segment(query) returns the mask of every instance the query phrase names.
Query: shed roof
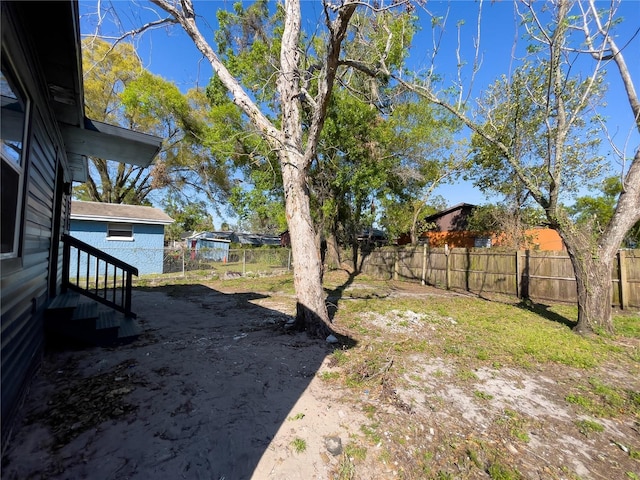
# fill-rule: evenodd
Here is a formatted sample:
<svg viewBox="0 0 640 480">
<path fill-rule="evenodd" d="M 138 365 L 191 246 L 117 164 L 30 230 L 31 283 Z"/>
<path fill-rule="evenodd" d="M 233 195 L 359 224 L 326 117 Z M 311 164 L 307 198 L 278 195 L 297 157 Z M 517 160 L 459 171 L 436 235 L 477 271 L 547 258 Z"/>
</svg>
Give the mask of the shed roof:
<svg viewBox="0 0 640 480">
<path fill-rule="evenodd" d="M 145 206 L 94 202 L 80 201 L 72 201 L 70 218 L 75 220 L 108 221 L 126 223 L 161 224 L 165 225 L 173 223 L 174 220 L 161 210 L 153 207 Z"/>
</svg>

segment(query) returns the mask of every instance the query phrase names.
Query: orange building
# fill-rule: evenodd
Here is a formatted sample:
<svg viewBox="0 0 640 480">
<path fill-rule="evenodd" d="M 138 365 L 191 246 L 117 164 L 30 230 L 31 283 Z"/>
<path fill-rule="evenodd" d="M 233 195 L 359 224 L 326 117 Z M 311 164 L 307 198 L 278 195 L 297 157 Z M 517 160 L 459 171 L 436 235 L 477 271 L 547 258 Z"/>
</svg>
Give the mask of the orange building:
<svg viewBox="0 0 640 480">
<path fill-rule="evenodd" d="M 446 244 L 450 248 L 467 248 L 497 246 L 502 246 L 506 241 L 505 234 L 484 234 L 467 230 L 468 218 L 477 206 L 470 204 L 462 203 L 425 218 L 426 222 L 436 224 L 433 229 L 422 234 L 419 238 L 433 247 L 442 247 Z M 563 241 L 555 230 L 547 228 L 534 228 L 525 231 L 525 236 L 528 244 L 526 248 L 534 250 L 564 250 Z M 400 240 L 399 244 L 409 242 Z"/>
</svg>

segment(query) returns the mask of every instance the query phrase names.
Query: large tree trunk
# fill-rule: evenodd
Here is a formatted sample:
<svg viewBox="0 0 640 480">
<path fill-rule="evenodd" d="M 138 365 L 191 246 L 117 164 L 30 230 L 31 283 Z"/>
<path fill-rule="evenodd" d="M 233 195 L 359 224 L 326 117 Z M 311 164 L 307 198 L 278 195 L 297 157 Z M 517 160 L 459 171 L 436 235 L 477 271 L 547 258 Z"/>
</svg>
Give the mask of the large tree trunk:
<svg viewBox="0 0 640 480">
<path fill-rule="evenodd" d="M 302 154 L 290 151 L 285 153 L 281 151 L 281 158 L 283 181 L 285 196 L 285 206 L 291 241 L 292 254 L 294 261 L 294 285 L 297 298 L 296 328 L 305 329 L 310 336 L 325 337 L 331 333 L 330 322 L 325 300 L 321 279 L 322 268 L 319 251 L 316 245 L 314 228 L 311 221 L 310 205 L 305 170 L 299 167 L 302 163 Z"/>
<path fill-rule="evenodd" d="M 613 259 L 606 254 L 602 256 L 593 254 L 588 248 L 576 248 L 575 241 L 569 240 L 570 246 L 565 239 L 569 256 L 575 273 L 577 294 L 578 320 L 574 330 L 579 334 L 600 333 L 612 334 L 614 330 L 612 319 L 612 284 L 611 280 Z"/>
<path fill-rule="evenodd" d="M 570 228 L 558 230 L 563 239 L 572 262 L 576 278 L 578 298 L 578 322 L 575 328 L 578 333 L 600 332 L 613 333 L 612 308 L 612 287 L 611 280 L 613 265 L 618 250 L 626 234 L 640 218 L 640 150 L 637 150 L 624 182 L 624 188 L 619 198 L 614 214 L 602 235 L 595 241 L 589 241 L 590 236 L 581 235 Z"/>
<path fill-rule="evenodd" d="M 342 266 L 342 259 L 339 245 L 335 234 L 332 230 L 329 234 L 327 241 L 327 254 L 326 261 L 327 265 L 330 269 L 341 268 Z"/>
<path fill-rule="evenodd" d="M 313 336 L 323 336 L 331 332 L 321 279 L 321 265 L 319 252 L 315 245 L 315 235 L 311 216 L 307 180 L 308 170 L 312 160 L 315 156 L 338 66 L 341 46 L 350 20 L 359 2 L 347 2 L 335 9 L 335 18 L 330 23 L 326 57 L 318 85 L 318 92 L 314 99 L 310 99 L 314 110 L 310 127 L 303 132 L 299 101 L 303 97 L 300 84 L 300 51 L 301 13 L 299 0 L 288 0 L 284 2 L 284 27 L 281 38 L 280 67 L 277 80 L 277 90 L 281 108 L 280 129 L 274 125 L 224 64 L 198 28 L 192 0 L 171 1 L 167 0 L 150 0 L 171 15 L 184 29 L 210 63 L 220 80 L 228 90 L 234 102 L 245 113 L 278 155 L 281 163 L 287 220 L 289 228 L 294 266 L 294 284 L 297 296 L 297 325 L 303 327 Z M 302 146 L 306 137 L 306 149 Z"/>
</svg>

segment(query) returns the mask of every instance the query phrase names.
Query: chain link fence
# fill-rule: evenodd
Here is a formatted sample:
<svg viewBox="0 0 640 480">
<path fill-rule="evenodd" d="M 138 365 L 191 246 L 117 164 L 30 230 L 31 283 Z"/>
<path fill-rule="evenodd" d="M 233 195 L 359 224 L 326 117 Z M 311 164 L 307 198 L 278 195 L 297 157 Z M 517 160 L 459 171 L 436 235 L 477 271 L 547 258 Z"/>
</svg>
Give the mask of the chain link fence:
<svg viewBox="0 0 640 480">
<path fill-rule="evenodd" d="M 169 274 L 180 274 L 185 275 L 192 272 L 208 276 L 265 276 L 279 274 L 290 271 L 291 267 L 291 249 L 282 248 L 230 249 L 202 248 L 196 249 L 184 247 L 171 247 L 164 249 L 163 269 L 162 273 Z"/>
</svg>

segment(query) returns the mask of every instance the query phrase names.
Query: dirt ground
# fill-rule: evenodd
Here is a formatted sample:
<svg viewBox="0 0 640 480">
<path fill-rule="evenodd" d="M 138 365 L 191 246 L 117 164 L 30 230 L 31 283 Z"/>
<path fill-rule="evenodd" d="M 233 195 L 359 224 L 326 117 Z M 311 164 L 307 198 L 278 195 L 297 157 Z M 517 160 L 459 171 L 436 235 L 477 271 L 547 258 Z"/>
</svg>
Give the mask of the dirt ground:
<svg viewBox="0 0 640 480">
<path fill-rule="evenodd" d="M 640 461 L 629 456 L 630 448 L 640 452 L 640 425 L 631 421 L 604 420 L 606 435 L 582 436 L 575 427 L 576 413 L 565 400 L 571 378 L 586 375 L 578 370 L 547 370 L 479 369 L 473 383 L 455 382 L 454 367 L 437 358 L 419 357 L 405 359 L 402 385 L 391 392 L 365 390 L 358 393 L 322 379 L 340 368 L 330 355 L 336 347 L 285 329 L 295 306 L 290 298 L 238 291 L 217 284 L 215 289 L 207 285 L 174 286 L 135 290 L 133 302 L 144 332 L 137 341 L 118 347 L 50 350 L 30 388 L 13 435 L 2 459 L 2 478 L 8 480 L 45 479 L 212 479 L 216 480 L 267 479 L 288 480 L 436 478 L 434 471 L 419 477 L 403 466 L 404 453 L 419 445 L 434 453 L 430 461 L 451 472 L 451 458 L 442 454 L 442 445 L 463 449 L 457 475 L 441 478 L 511 478 L 484 469 L 468 470 L 463 462 L 482 462 L 482 452 L 495 452 L 486 445 L 500 446 L 501 463 L 514 466 L 526 479 L 640 479 Z M 403 441 L 391 429 L 374 441 L 365 433 L 372 420 L 365 412 L 373 404 L 380 413 L 378 420 L 386 418 L 407 426 Z M 610 377 L 640 393 L 640 378 L 610 366 Z M 512 441 L 517 419 L 526 419 L 527 442 Z M 367 458 L 353 458 L 349 445 L 367 445 Z M 484 439 L 477 453 L 470 452 L 468 438 Z M 419 295 L 443 295 L 442 291 L 421 287 Z M 403 328 L 423 328 L 404 318 Z M 398 291 L 396 295 L 414 295 L 413 291 Z M 385 449 L 393 456 L 375 455 Z"/>
</svg>

